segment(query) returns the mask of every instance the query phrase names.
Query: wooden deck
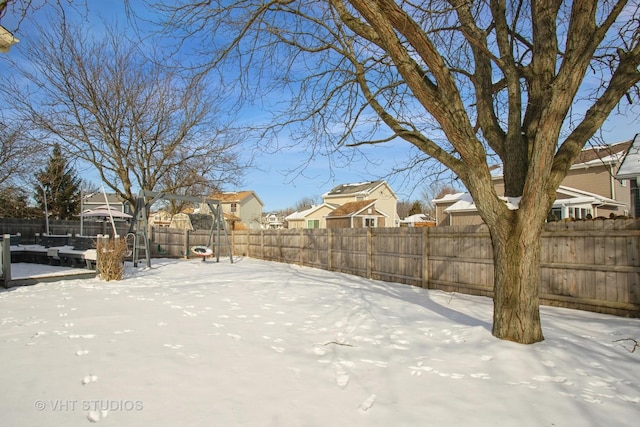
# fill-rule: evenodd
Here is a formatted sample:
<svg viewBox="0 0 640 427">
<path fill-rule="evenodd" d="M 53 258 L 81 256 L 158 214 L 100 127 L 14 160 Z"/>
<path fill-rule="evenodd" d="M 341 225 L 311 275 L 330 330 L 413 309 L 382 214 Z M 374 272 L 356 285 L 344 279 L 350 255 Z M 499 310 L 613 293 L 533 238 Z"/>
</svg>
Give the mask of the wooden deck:
<svg viewBox="0 0 640 427">
<path fill-rule="evenodd" d="M 0 280 L 5 288 L 29 285 L 37 283 L 62 280 L 95 278 L 97 274 L 95 267 L 97 256 L 96 249 L 78 250 L 71 246 L 46 247 L 41 245 L 10 245 L 11 263 L 9 278 L 3 276 Z"/>
</svg>

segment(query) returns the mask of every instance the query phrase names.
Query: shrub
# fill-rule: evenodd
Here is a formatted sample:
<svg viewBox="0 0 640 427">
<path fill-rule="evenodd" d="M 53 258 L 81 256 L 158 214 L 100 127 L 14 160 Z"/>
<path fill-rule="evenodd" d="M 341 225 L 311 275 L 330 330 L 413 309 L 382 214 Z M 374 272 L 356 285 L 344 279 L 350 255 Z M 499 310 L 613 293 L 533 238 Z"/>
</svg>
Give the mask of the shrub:
<svg viewBox="0 0 640 427">
<path fill-rule="evenodd" d="M 121 280 L 124 275 L 124 259 L 127 253 L 127 245 L 126 240 L 118 237 L 111 239 L 99 239 L 97 249 L 97 259 L 96 268 L 102 279 L 106 281 L 115 280 Z"/>
</svg>

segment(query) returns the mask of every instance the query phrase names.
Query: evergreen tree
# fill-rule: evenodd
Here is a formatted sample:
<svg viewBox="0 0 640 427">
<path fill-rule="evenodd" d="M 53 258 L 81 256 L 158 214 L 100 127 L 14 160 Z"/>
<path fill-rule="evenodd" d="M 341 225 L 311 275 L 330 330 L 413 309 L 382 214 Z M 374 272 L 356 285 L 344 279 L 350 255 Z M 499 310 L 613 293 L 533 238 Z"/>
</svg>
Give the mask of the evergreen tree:
<svg viewBox="0 0 640 427">
<path fill-rule="evenodd" d="M 31 219 L 40 217 L 39 209 L 28 205 L 29 204 L 28 195 L 21 189 L 16 187 L 9 186 L 0 188 L 0 218 L 18 218 Z"/>
<path fill-rule="evenodd" d="M 419 201 L 414 201 L 411 208 L 409 212 L 409 216 L 423 213 L 423 207 L 421 202 Z"/>
<path fill-rule="evenodd" d="M 67 161 L 61 152 L 59 145 L 57 143 L 53 148 L 51 156 L 45 169 L 40 171 L 35 174 L 35 178 L 37 182 L 35 189 L 35 199 L 39 207 L 44 211 L 45 207 L 43 191 L 47 192 L 46 193 L 47 208 L 50 216 L 55 219 L 76 219 L 75 215 L 79 214 L 80 208 L 80 191 L 81 179 L 77 177 L 75 171 L 68 165 Z"/>
</svg>

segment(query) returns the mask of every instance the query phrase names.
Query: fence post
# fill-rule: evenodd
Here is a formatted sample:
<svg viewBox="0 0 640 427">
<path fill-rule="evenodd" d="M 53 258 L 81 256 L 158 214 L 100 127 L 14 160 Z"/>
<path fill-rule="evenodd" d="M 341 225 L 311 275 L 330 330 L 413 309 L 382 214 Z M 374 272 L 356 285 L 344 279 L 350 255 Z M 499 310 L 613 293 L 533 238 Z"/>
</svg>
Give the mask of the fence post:
<svg viewBox="0 0 640 427">
<path fill-rule="evenodd" d="M 187 259 L 189 258 L 189 250 L 190 252 L 189 245 L 190 247 L 189 238 L 190 234 L 188 229 L 186 229 L 184 230 L 184 234 L 185 238 L 184 239 L 185 245 L 183 249 L 184 249 L 184 258 Z"/>
<path fill-rule="evenodd" d="M 304 267 L 304 262 L 305 258 L 304 253 L 307 246 L 306 244 L 305 246 L 305 238 L 304 229 L 300 228 L 299 231 L 299 235 L 300 251 L 299 249 L 300 255 L 300 265 Z"/>
<path fill-rule="evenodd" d="M 333 239 L 333 229 L 329 227 L 328 232 L 327 242 L 328 250 L 328 271 L 332 271 L 333 269 L 332 255 Z"/>
<path fill-rule="evenodd" d="M 3 283 L 5 288 L 9 288 L 11 280 L 11 262 L 10 239 L 10 234 L 4 234 L 1 242 L 0 251 L 1 275 L 3 279 Z"/>
<path fill-rule="evenodd" d="M 429 264 L 429 231 L 430 227 L 423 227 L 422 236 L 422 272 L 421 270 L 422 278 L 422 288 L 429 289 L 429 277 L 430 273 Z"/>
<path fill-rule="evenodd" d="M 368 279 L 372 279 L 373 263 L 373 227 L 367 227 L 366 240 L 366 276 Z"/>
</svg>

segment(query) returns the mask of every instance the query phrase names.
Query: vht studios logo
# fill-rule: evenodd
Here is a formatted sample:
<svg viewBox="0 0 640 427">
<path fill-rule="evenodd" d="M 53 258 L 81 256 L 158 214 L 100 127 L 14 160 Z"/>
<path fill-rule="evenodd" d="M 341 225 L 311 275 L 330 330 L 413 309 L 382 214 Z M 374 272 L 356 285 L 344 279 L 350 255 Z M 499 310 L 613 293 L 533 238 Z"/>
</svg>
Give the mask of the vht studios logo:
<svg viewBox="0 0 640 427">
<path fill-rule="evenodd" d="M 135 400 L 67 400 L 58 399 L 54 400 L 38 400 L 34 402 L 35 409 L 42 411 L 47 410 L 64 412 L 80 410 L 85 411 L 105 411 L 114 412 L 121 411 L 126 412 L 139 411 L 143 410 L 143 402 Z"/>
</svg>

